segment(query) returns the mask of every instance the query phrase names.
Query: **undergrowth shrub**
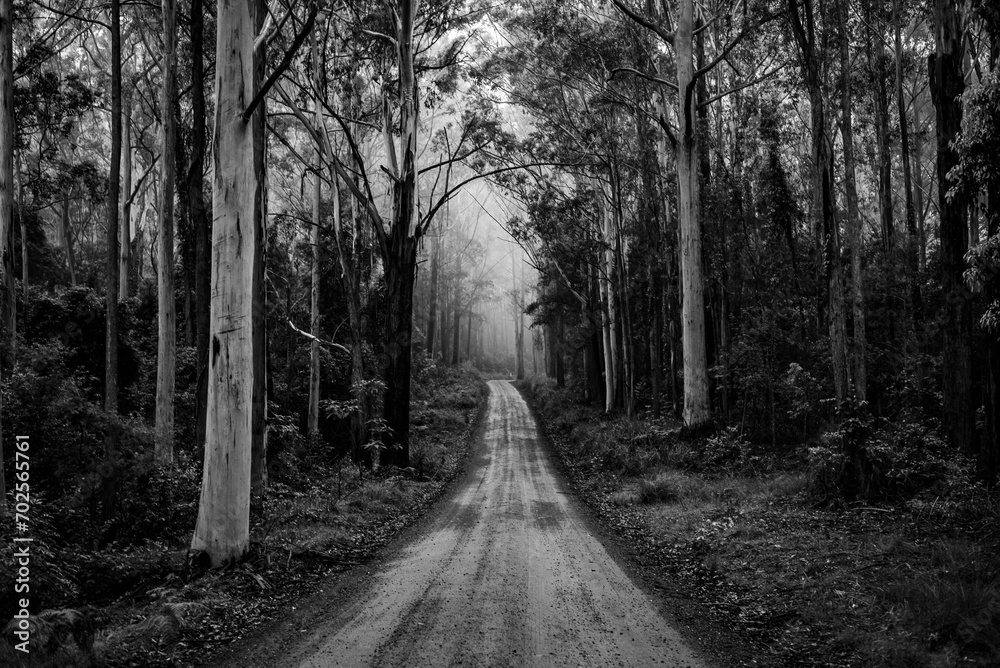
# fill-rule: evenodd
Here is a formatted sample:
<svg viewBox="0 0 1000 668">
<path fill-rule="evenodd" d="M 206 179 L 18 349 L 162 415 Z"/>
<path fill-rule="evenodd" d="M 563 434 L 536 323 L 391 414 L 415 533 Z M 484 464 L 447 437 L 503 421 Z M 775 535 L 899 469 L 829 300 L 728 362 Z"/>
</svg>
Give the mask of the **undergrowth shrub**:
<svg viewBox="0 0 1000 668">
<path fill-rule="evenodd" d="M 964 456 L 951 450 L 944 441 L 936 424 L 927 425 L 905 420 L 890 422 L 882 418 L 857 417 L 844 420 L 837 429 L 823 434 L 817 443 L 808 448 L 808 459 L 813 493 L 821 498 L 903 500 L 910 499 L 922 492 L 930 492 L 943 497 L 967 496 L 969 491 L 980 487 L 975 481 L 973 463 Z"/>
</svg>

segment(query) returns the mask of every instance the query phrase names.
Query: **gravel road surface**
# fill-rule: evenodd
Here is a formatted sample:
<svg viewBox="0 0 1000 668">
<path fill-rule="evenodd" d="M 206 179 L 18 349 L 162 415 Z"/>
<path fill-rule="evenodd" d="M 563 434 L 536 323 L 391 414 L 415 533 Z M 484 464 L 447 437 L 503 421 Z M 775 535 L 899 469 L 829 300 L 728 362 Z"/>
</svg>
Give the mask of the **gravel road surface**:
<svg viewBox="0 0 1000 668">
<path fill-rule="evenodd" d="M 436 517 L 373 576 L 369 584 L 326 619 L 317 619 L 283 665 L 307 668 L 381 666 L 669 666 L 701 668 L 705 665 L 661 616 L 655 604 L 626 575 L 592 531 L 548 459 L 529 409 L 516 389 L 506 381 L 491 381 L 485 441 L 474 453 L 470 471 L 453 494 L 442 503 Z"/>
</svg>

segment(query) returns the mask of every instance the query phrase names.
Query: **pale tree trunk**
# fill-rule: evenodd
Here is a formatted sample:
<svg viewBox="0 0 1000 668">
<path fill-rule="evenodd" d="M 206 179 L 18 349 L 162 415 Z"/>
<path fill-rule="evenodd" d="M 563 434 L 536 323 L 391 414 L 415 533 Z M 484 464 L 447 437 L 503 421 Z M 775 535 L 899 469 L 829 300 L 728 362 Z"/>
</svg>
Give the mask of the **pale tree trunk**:
<svg viewBox="0 0 1000 668">
<path fill-rule="evenodd" d="M 602 329 L 602 339 L 604 363 L 605 391 L 605 413 L 614 411 L 616 390 L 615 386 L 616 376 L 615 370 L 616 366 L 614 341 L 613 336 L 613 323 L 611 307 L 610 270 L 608 260 L 608 250 L 599 250 L 601 267 L 598 278 L 601 303 Z M 606 202 L 601 192 L 600 206 L 603 228 L 601 232 L 605 239 L 608 244 L 607 233 L 609 226 L 608 221 L 609 215 Z"/>
<path fill-rule="evenodd" d="M 176 310 L 174 295 L 174 220 L 175 162 L 173 152 L 176 140 L 176 118 L 173 110 L 175 91 L 176 55 L 176 0 L 162 0 L 164 39 L 162 66 L 163 80 L 161 109 L 163 129 L 163 140 L 161 157 L 161 199 L 158 240 L 158 349 L 157 362 L 155 443 L 154 458 L 158 464 L 169 464 L 173 462 Z M 123 287 L 127 291 L 127 260 L 123 270 Z M 127 231 L 122 240 L 124 250 L 128 245 Z M 123 222 L 127 229 L 127 219 Z"/>
<path fill-rule="evenodd" d="M 511 254 L 512 276 L 512 294 L 515 311 L 515 341 L 516 379 L 521 381 L 524 377 L 524 351 L 523 310 L 521 300 L 519 296 L 518 290 L 515 261 L 513 254 Z M 470 313 L 470 336 L 471 334 L 471 311 Z"/>
<path fill-rule="evenodd" d="M 841 127 L 844 150 L 845 180 L 848 238 L 850 251 L 853 317 L 854 323 L 853 351 L 855 396 L 860 403 L 866 400 L 867 380 L 864 293 L 862 269 L 862 247 L 861 222 L 858 207 L 852 116 L 853 108 L 851 81 L 849 34 L 847 30 L 847 7 L 845 2 L 840 8 L 841 49 L 841 104 L 842 120 Z"/>
<path fill-rule="evenodd" d="M 16 320 L 15 308 L 16 302 L 13 269 L 14 187 L 13 154 L 14 129 L 13 122 L 13 78 L 12 31 L 13 11 L 12 0 L 0 0 L 0 273 L 0 287 L 2 303 L 2 320 L 3 334 L 0 344 L 5 353 L 13 350 Z M 0 519 L 7 517 L 7 503 L 3 451 L 3 413 L 0 405 Z M 3 360 L 0 358 L 0 377 L 2 377 Z M 22 233 L 22 247 L 26 246 L 26 240 Z"/>
<path fill-rule="evenodd" d="M 198 520 L 190 548 L 207 553 L 216 568 L 241 557 L 248 548 L 254 371 L 253 288 L 257 226 L 253 223 L 261 185 L 255 167 L 254 127 L 240 120 L 246 103 L 254 97 L 254 0 L 232 2 L 220 0 L 217 7 L 217 25 L 215 130 L 212 141 L 213 227 L 210 327 L 210 346 L 206 448 Z"/>
<path fill-rule="evenodd" d="M 683 391 L 684 400 L 683 417 L 686 427 L 697 428 L 711 422 L 705 329 L 702 236 L 700 210 L 699 153 L 695 114 L 695 90 L 693 50 L 693 0 L 681 0 L 679 16 L 674 42 L 677 65 L 679 103 L 677 116 L 679 125 L 676 155 L 681 272 L 682 305 Z"/>
<path fill-rule="evenodd" d="M 107 209 L 107 247 L 106 312 L 105 385 L 104 410 L 111 416 L 117 416 L 119 399 L 118 376 L 118 315 L 119 259 L 118 254 L 121 157 L 121 119 L 122 107 L 121 72 L 121 21 L 120 0 L 111 0 L 111 64 L 112 68 L 111 103 L 111 152 Z M 117 482 L 116 463 L 118 434 L 113 425 L 104 441 L 104 458 L 109 468 L 102 482 L 102 515 L 105 520 L 110 519 L 114 512 Z"/>
<path fill-rule="evenodd" d="M 74 287 L 77 285 L 74 253 L 70 220 L 70 204 L 72 193 L 70 189 L 66 188 L 63 193 L 63 197 L 61 215 L 61 227 L 69 274 L 70 276 L 70 285 Z"/>
<path fill-rule="evenodd" d="M 119 243 L 120 247 L 119 276 L 119 293 L 123 299 L 127 299 L 129 295 L 130 263 L 130 249 L 132 177 L 131 122 L 131 94 L 125 94 L 123 101 L 122 128 L 122 209 L 120 223 L 120 234 Z M 166 55 L 167 45 L 164 44 L 164 55 Z M 165 151 L 162 155 L 169 155 Z M 161 164 L 161 170 L 165 168 Z"/>
<path fill-rule="evenodd" d="M 310 332 L 314 338 L 310 341 L 310 361 L 309 398 L 307 424 L 307 434 L 314 439 L 318 438 L 320 383 L 320 314 L 319 310 L 321 273 L 320 232 L 321 180 L 320 175 L 321 147 L 317 145 L 315 153 L 316 167 L 312 197 L 312 225 L 310 237 L 312 247 Z M 316 127 L 322 131 L 324 125 L 319 97 L 320 84 L 320 56 L 315 31 L 310 34 L 312 58 L 314 97 L 313 108 Z"/>
</svg>

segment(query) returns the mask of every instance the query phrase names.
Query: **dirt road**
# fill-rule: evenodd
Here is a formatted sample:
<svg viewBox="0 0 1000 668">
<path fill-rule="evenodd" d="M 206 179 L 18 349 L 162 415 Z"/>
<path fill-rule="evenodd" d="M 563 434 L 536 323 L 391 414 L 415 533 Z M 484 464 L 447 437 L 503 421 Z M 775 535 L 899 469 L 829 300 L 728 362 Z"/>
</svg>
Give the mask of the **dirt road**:
<svg viewBox="0 0 1000 668">
<path fill-rule="evenodd" d="M 524 399 L 507 381 L 491 381 L 485 442 L 475 453 L 472 469 L 429 526 L 372 577 L 371 583 L 328 620 L 317 620 L 283 665 L 315 668 L 338 666 L 700 666 L 704 665 L 666 623 L 646 594 L 636 587 L 592 533 L 549 462 Z"/>
</svg>

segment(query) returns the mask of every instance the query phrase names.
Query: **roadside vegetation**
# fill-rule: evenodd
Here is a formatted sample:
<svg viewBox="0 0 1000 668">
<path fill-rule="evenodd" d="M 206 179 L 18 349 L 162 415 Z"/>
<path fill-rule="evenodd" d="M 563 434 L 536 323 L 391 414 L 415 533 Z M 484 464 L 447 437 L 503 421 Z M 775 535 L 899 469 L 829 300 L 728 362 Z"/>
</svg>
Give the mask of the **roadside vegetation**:
<svg viewBox="0 0 1000 668">
<path fill-rule="evenodd" d="M 188 549 L 197 512 L 202 475 L 199 453 L 185 437 L 172 466 L 153 465 L 153 432 L 140 417 L 151 403 L 151 378 L 138 373 L 125 384 L 131 416 L 111 424 L 99 404 L 98 355 L 87 355 L 88 346 L 100 347 L 101 321 L 80 315 L 101 306 L 93 292 L 81 288 L 54 299 L 37 299 L 31 322 L 43 343 L 23 347 L 17 372 L 4 384 L 5 433 L 32 433 L 31 602 L 39 610 L 68 610 L 46 618 L 33 618 L 32 657 L 55 666 L 184 666 L 204 662 L 215 649 L 241 637 L 331 575 L 365 561 L 402 528 L 415 521 L 463 467 L 477 414 L 487 395 L 486 385 L 471 366 L 445 367 L 420 359 L 413 388 L 411 467 L 370 469 L 350 458 L 349 420 L 337 417 L 338 388 L 332 387 L 320 438 L 304 437 L 295 414 L 274 403 L 270 418 L 267 490 L 251 500 L 251 549 L 244 560 L 222 569 L 212 569 Z M 99 511 L 102 437 L 112 428 L 121 435 L 116 512 L 106 520 Z M 140 370 L 149 358 L 151 342 L 140 312 L 148 303 L 133 299 L 123 321 L 128 336 L 124 354 Z M 178 432 L 194 435 L 193 393 L 179 393 Z M 0 524 L 0 563 L 14 564 L 13 522 Z M 78 335 L 65 342 L 46 334 L 66 321 L 82 323 Z M 194 373 L 194 350 L 181 349 L 180 377 Z M 16 597 L 0 596 L 0 617 L 10 620 L 16 613 Z M 0 665 L 15 666 L 23 657 L 0 642 Z M 15 571 L 0 568 L 0 589 L 13 593 Z M 300 388 L 277 386 L 281 395 L 297 395 Z"/>
<path fill-rule="evenodd" d="M 995 556 L 1000 537 L 1000 501 L 975 480 L 972 464 L 950 454 L 946 459 L 932 433 L 909 424 L 881 430 L 872 418 L 857 418 L 836 431 L 819 433 L 806 442 L 779 448 L 750 444 L 734 426 L 695 439 L 684 436 L 678 421 L 603 415 L 574 399 L 573 389 L 557 390 L 552 381 L 534 376 L 522 384 L 572 482 L 598 515 L 612 526 L 681 619 L 706 639 L 727 629 L 717 644 L 735 665 L 894 668 L 1000 665 L 1000 561 Z M 856 501 L 840 487 L 842 462 L 826 451 L 846 438 L 858 438 L 863 427 L 867 435 L 861 447 L 881 487 Z"/>
</svg>

